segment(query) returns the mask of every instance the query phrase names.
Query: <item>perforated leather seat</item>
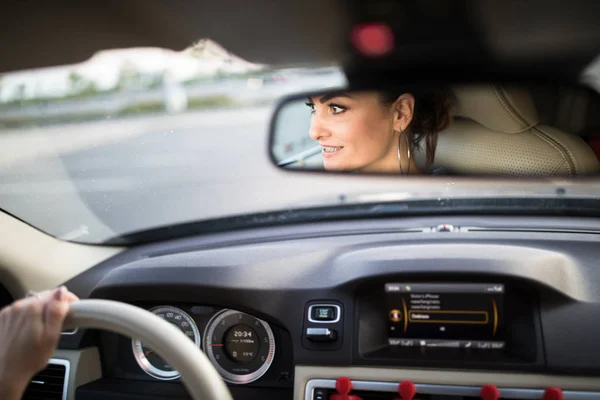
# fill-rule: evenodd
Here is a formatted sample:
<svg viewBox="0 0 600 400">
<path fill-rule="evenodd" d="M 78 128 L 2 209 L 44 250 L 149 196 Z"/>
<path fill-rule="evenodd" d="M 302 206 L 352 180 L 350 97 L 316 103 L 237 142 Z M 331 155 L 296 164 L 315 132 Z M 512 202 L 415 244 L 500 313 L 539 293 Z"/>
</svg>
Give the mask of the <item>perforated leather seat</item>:
<svg viewBox="0 0 600 400">
<path fill-rule="evenodd" d="M 584 175 L 600 171 L 600 164 L 591 148 L 580 138 L 551 127 L 540 124 L 535 106 L 531 96 L 527 91 L 520 88 L 495 85 L 455 86 L 456 107 L 453 113 L 454 121 L 450 128 L 439 134 L 438 146 L 433 167 L 443 167 L 451 173 L 478 174 L 486 173 L 494 174 L 552 176 L 553 175 Z M 417 160 L 423 160 L 423 154 L 417 154 Z"/>
</svg>

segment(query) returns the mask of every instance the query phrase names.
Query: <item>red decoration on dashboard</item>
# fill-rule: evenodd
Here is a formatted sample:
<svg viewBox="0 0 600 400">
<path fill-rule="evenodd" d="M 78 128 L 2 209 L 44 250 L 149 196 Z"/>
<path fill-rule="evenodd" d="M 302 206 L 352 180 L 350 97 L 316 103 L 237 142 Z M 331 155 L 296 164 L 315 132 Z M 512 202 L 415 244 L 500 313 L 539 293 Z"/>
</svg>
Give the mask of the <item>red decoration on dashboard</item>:
<svg viewBox="0 0 600 400">
<path fill-rule="evenodd" d="M 500 399 L 500 393 L 496 386 L 492 385 L 486 385 L 481 388 L 480 395 L 480 397 L 484 400 L 496 400 Z"/>
<path fill-rule="evenodd" d="M 398 393 L 400 394 L 400 398 L 393 399 L 396 400 L 417 400 L 413 398 L 415 396 L 417 392 L 416 387 L 411 381 L 404 381 L 399 384 L 398 389 Z"/>
<path fill-rule="evenodd" d="M 561 389 L 557 388 L 547 388 L 545 392 L 543 398 L 543 400 L 564 400 L 564 395 Z"/>
<path fill-rule="evenodd" d="M 363 400 L 359 397 L 354 395 L 349 394 L 352 389 L 352 383 L 350 379 L 346 377 L 339 377 L 336 382 L 336 389 L 338 393 L 330 396 L 330 400 Z"/>
</svg>

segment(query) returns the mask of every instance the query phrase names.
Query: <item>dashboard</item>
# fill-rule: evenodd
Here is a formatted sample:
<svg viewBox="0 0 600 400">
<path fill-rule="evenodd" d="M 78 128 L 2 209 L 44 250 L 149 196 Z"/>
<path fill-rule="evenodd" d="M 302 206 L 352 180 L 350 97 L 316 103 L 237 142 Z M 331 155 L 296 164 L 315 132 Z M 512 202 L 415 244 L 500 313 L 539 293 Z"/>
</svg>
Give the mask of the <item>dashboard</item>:
<svg viewBox="0 0 600 400">
<path fill-rule="evenodd" d="M 228 384 L 235 399 L 283 399 L 324 400 L 345 390 L 363 399 L 393 399 L 401 384 L 412 385 L 421 400 L 479 399 L 481 389 L 491 384 L 507 399 L 542 399 L 547 387 L 560 387 L 567 399 L 600 399 L 600 361 L 594 348 L 600 331 L 600 271 L 596 262 L 600 257 L 600 223 L 597 219 L 477 217 L 443 217 L 362 220 L 274 227 L 208 235 L 139 246 L 110 259 L 66 283 L 80 297 L 118 300 L 145 308 L 177 326 L 203 351 Z M 176 371 L 142 342 L 107 332 L 82 330 L 61 337 L 60 350 L 73 351 L 93 346 L 99 349 L 103 377 L 77 388 L 75 398 L 188 398 Z"/>
</svg>

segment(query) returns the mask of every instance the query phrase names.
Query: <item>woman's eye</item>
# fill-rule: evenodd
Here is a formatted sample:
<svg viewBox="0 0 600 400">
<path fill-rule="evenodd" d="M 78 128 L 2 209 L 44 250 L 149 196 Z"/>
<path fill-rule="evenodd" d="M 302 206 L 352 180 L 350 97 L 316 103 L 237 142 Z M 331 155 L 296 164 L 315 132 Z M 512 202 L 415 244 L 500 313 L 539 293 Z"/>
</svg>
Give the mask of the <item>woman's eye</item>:
<svg viewBox="0 0 600 400">
<path fill-rule="evenodd" d="M 346 109 L 345 107 L 334 104 L 332 104 L 329 106 L 333 115 L 339 114 L 345 111 Z"/>
<path fill-rule="evenodd" d="M 308 108 L 309 106 L 311 114 L 314 114 L 315 112 L 315 107 L 314 103 L 310 103 L 309 102 L 305 103 Z"/>
</svg>

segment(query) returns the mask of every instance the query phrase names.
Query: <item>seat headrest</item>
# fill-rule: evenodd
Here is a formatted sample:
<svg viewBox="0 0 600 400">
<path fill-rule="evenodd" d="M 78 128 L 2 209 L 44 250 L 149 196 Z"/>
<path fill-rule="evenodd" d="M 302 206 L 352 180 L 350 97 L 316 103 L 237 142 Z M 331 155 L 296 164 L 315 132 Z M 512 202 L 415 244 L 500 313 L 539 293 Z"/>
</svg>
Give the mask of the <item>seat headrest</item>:
<svg viewBox="0 0 600 400">
<path fill-rule="evenodd" d="M 533 100 L 527 89 L 497 85 L 455 86 L 456 107 L 453 111 L 454 120 L 450 127 L 439 134 L 434 163 L 431 167 L 440 167 L 452 173 L 463 174 L 494 174 L 524 176 L 557 176 L 561 175 L 574 176 L 592 174 L 600 170 L 600 164 L 591 148 L 578 136 L 569 134 L 558 129 L 540 124 Z M 429 168 L 425 163 L 425 152 L 422 145 L 415 153 L 415 158 L 420 168 Z"/>
<path fill-rule="evenodd" d="M 537 125 L 539 121 L 535 105 L 531 96 L 526 89 L 519 87 L 489 84 L 458 86 L 453 88 L 456 98 L 456 104 L 453 113 L 454 117 L 464 117 L 475 121 L 493 131 L 505 133 L 519 133 L 527 130 Z"/>
</svg>

